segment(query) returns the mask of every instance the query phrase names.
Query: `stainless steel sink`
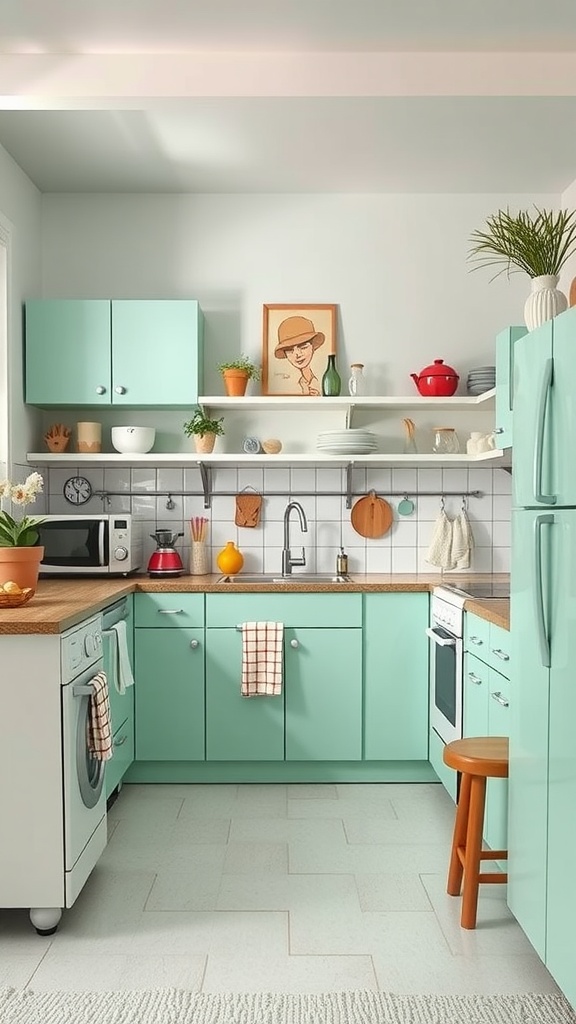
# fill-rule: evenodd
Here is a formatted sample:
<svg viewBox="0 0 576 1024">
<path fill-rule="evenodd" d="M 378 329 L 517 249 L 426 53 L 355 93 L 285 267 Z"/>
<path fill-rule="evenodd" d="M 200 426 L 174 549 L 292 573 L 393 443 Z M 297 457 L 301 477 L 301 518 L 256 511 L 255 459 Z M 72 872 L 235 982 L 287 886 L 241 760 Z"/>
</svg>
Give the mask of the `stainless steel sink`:
<svg viewBox="0 0 576 1024">
<path fill-rule="evenodd" d="M 293 584 L 336 583 L 350 583 L 350 577 L 345 575 L 314 573 L 295 573 L 290 576 L 283 576 L 275 574 L 262 573 L 250 574 L 241 573 L 235 576 L 221 576 L 216 583 L 230 584 L 237 583 L 243 584 L 258 583 L 266 583 L 285 584 L 289 586 Z"/>
</svg>

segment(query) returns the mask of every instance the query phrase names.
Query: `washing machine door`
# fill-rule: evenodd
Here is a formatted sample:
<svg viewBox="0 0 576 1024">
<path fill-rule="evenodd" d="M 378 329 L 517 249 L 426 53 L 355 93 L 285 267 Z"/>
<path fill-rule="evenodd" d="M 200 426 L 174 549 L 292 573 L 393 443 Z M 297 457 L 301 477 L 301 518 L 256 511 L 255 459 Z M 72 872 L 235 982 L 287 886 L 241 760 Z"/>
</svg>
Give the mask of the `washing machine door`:
<svg viewBox="0 0 576 1024">
<path fill-rule="evenodd" d="M 81 798 L 85 807 L 89 809 L 95 807 L 99 800 L 103 790 L 105 774 L 105 763 L 92 756 L 89 746 L 89 727 L 90 699 L 89 694 L 79 693 L 80 687 L 75 687 L 75 700 L 79 702 L 77 709 L 76 748 L 76 764 L 77 780 Z"/>
</svg>

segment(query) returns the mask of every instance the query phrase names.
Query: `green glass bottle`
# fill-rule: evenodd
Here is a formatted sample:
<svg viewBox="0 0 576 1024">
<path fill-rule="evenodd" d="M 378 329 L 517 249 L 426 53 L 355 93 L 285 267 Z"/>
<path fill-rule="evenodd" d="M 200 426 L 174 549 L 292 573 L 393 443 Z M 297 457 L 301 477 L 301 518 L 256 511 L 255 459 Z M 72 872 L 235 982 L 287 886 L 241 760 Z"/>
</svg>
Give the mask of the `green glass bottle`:
<svg viewBox="0 0 576 1024">
<path fill-rule="evenodd" d="M 328 364 L 325 372 L 322 378 L 322 396 L 333 397 L 339 396 L 341 392 L 341 379 L 336 368 L 334 354 L 328 355 Z"/>
</svg>

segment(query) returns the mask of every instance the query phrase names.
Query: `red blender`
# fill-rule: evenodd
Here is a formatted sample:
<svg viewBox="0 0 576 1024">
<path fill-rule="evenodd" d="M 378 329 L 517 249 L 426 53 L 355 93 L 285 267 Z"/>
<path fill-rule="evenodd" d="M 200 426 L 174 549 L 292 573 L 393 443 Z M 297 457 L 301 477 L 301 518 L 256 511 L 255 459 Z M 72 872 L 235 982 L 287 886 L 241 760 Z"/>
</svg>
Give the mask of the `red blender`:
<svg viewBox="0 0 576 1024">
<path fill-rule="evenodd" d="M 174 533 L 170 530 L 160 529 L 150 535 L 156 541 L 157 547 L 150 558 L 147 569 L 149 576 L 153 578 L 166 578 L 177 577 L 183 574 L 185 570 L 180 556 L 174 546 L 177 538 L 184 536 L 183 532 Z"/>
</svg>

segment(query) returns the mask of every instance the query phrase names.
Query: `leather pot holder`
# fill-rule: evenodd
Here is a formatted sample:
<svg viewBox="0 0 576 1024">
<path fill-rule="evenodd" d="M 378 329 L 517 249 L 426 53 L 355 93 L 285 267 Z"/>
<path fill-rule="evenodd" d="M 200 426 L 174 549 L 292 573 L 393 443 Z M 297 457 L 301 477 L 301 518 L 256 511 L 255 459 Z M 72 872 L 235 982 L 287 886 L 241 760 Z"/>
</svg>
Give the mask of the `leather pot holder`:
<svg viewBox="0 0 576 1024">
<path fill-rule="evenodd" d="M 236 504 L 235 521 L 236 526 L 253 528 L 258 526 L 260 522 L 261 509 L 262 503 L 262 495 L 257 493 L 252 493 L 242 492 L 237 495 L 235 500 Z"/>
</svg>

